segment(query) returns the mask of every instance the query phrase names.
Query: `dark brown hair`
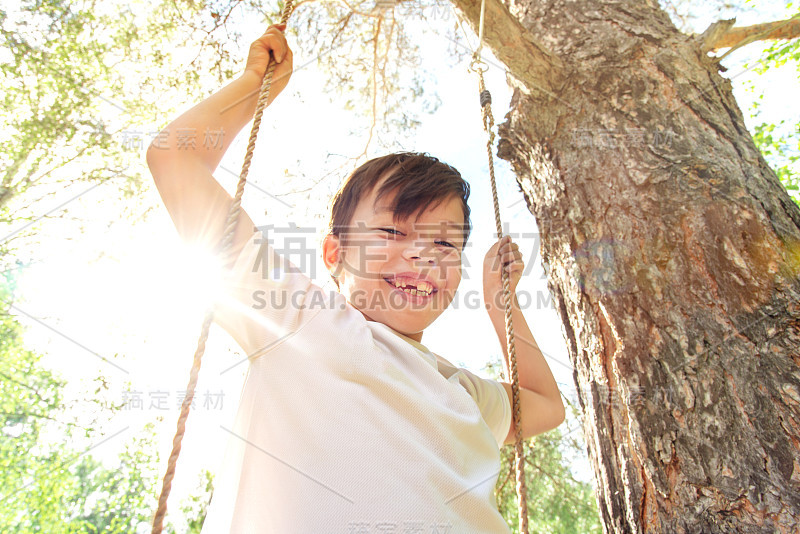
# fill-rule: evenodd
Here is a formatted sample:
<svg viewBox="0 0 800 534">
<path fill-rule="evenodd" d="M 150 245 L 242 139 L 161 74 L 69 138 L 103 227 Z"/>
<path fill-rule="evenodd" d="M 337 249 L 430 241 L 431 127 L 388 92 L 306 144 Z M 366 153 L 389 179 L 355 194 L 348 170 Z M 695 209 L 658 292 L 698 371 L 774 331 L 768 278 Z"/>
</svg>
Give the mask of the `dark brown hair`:
<svg viewBox="0 0 800 534">
<path fill-rule="evenodd" d="M 429 155 L 421 153 L 401 152 L 376 158 L 368 161 L 355 170 L 346 180 L 332 201 L 329 234 L 340 236 L 349 226 L 359 200 L 369 194 L 381 178 L 391 171 L 391 175 L 386 179 L 377 192 L 376 203 L 388 194 L 397 191 L 392 207 L 394 221 L 401 221 L 418 212 L 422 212 L 452 197 L 460 198 L 464 216 L 463 245 L 465 246 L 471 230 L 470 213 L 468 202 L 470 191 L 469 185 L 455 168 Z"/>
</svg>

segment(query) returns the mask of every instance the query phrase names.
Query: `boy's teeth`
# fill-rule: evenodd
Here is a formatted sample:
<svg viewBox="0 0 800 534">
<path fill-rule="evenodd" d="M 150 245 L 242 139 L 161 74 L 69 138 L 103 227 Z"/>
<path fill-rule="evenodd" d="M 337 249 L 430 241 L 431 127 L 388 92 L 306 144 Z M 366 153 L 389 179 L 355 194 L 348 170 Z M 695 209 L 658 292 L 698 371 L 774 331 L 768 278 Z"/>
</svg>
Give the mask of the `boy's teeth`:
<svg viewBox="0 0 800 534">
<path fill-rule="evenodd" d="M 433 290 L 433 286 L 428 282 L 420 280 L 416 281 L 412 280 L 413 284 L 408 280 L 403 278 L 394 279 L 394 285 L 405 292 L 417 296 L 427 296 L 431 294 Z M 410 285 L 414 286 L 416 287 L 406 287 Z"/>
</svg>

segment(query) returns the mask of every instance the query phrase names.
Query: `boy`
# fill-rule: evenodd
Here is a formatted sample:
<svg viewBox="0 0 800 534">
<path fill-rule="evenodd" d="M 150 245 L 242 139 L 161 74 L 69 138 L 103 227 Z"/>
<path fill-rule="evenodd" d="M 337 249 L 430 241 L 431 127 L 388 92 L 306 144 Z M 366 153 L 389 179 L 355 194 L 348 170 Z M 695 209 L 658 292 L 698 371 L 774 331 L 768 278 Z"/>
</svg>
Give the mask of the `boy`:
<svg viewBox="0 0 800 534">
<path fill-rule="evenodd" d="M 468 186 L 455 169 L 423 154 L 396 154 L 369 161 L 353 173 L 333 202 L 330 233 L 323 242 L 323 257 L 339 292 L 325 292 L 272 250 L 245 212 L 240 214 L 231 254 L 222 260 L 229 268 L 227 297 L 218 302 L 215 320 L 232 335 L 251 360 L 235 423 L 203 532 L 326 533 L 456 533 L 509 532 L 495 505 L 493 490 L 500 468 L 499 445 L 513 442 L 515 431 L 511 422 L 510 385 L 480 377 L 456 367 L 420 344 L 423 332 L 451 303 L 461 278 L 461 254 L 469 234 Z M 146 157 L 158 189 L 182 239 L 212 248 L 220 239 L 231 198 L 211 175 L 236 134 L 253 116 L 260 83 L 271 51 L 277 60 L 271 100 L 285 87 L 292 70 L 292 55 L 280 26 L 272 26 L 251 47 L 244 75 L 179 117 L 163 131 L 164 149 L 150 148 Z M 524 437 L 550 430 L 563 422 L 564 409 L 555 381 L 516 303 L 513 311 Z M 517 246 L 504 237 L 489 250 L 484 261 L 484 297 L 489 315 L 504 348 L 505 339 L 500 268 L 509 270 L 512 292 L 524 267 Z M 178 149 L 176 131 L 224 130 L 224 150 Z"/>
</svg>

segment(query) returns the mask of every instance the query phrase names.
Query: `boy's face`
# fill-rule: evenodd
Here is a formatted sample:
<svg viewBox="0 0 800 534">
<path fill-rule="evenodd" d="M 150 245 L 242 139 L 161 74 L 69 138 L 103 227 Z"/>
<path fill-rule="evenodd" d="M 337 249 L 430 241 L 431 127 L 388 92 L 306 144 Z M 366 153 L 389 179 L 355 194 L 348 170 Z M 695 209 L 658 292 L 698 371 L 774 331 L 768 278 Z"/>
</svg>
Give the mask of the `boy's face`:
<svg viewBox="0 0 800 534">
<path fill-rule="evenodd" d="M 374 201 L 382 180 L 367 197 L 361 199 L 355 210 L 349 229 L 338 238 L 330 236 L 325 240 L 324 249 L 325 262 L 334 273 L 338 272 L 339 289 L 350 303 L 370 320 L 380 322 L 417 341 L 421 340 L 422 331 L 440 315 L 452 301 L 461 279 L 461 254 L 464 244 L 464 219 L 461 200 L 454 196 L 422 213 L 414 213 L 405 221 L 394 222 L 391 207 L 394 194 L 387 195 L 376 205 Z"/>
</svg>

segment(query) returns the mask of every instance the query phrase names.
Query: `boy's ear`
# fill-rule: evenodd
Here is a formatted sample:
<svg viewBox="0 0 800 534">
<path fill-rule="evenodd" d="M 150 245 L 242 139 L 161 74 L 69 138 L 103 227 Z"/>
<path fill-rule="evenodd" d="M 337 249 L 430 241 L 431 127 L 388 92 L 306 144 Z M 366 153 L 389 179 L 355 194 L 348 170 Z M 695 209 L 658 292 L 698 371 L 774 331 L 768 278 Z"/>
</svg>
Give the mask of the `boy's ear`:
<svg viewBox="0 0 800 534">
<path fill-rule="evenodd" d="M 337 279 L 342 269 L 341 254 L 341 243 L 339 237 L 329 233 L 323 240 L 323 261 L 333 277 Z"/>
</svg>

